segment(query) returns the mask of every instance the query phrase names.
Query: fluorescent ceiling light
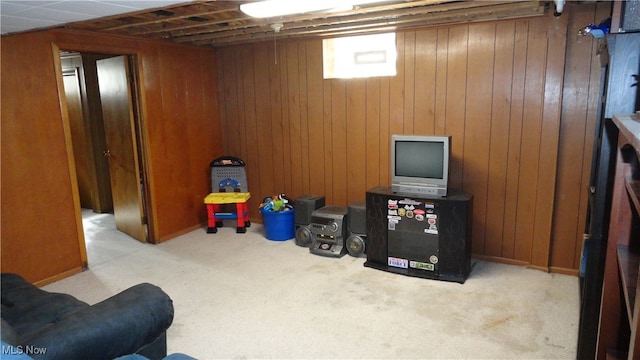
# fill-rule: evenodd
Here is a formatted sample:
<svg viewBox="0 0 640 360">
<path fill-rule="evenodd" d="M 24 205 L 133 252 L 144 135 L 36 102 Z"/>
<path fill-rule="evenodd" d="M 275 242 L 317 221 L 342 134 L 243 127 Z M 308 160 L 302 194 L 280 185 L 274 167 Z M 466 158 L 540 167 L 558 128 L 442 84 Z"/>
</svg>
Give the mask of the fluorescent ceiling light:
<svg viewBox="0 0 640 360">
<path fill-rule="evenodd" d="M 389 0 L 264 0 L 266 1 L 253 2 L 240 5 L 240 10 L 250 16 L 260 18 L 267 18 L 294 14 L 324 11 L 339 9 L 343 10 L 347 7 L 352 7 L 356 5 L 360 5 L 380 2 Z"/>
</svg>

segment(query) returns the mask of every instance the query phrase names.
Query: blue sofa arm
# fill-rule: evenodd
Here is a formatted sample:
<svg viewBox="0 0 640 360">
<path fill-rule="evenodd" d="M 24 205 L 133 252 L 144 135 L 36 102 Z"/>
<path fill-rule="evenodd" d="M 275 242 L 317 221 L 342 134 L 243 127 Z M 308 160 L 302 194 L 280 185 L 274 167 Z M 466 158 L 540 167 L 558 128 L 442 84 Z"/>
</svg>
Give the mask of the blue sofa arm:
<svg viewBox="0 0 640 360">
<path fill-rule="evenodd" d="M 158 287 L 146 282 L 132 287 L 99 303 L 68 314 L 57 321 L 26 335 L 21 340 L 24 349 L 32 349 L 28 355 L 36 359 L 112 359 L 122 355 L 134 353 L 146 344 L 154 342 L 158 337 L 163 336 L 173 320 L 174 312 L 172 301 L 168 295 Z"/>
</svg>

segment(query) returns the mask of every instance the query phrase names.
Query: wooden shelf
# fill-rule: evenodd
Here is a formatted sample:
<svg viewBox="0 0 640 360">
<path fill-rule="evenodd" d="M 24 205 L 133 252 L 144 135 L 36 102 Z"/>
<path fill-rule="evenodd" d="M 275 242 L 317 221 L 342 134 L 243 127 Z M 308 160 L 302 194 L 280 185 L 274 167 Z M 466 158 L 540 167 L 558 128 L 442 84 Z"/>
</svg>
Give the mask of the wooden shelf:
<svg viewBox="0 0 640 360">
<path fill-rule="evenodd" d="M 615 353 L 629 359 L 640 359 L 640 299 L 639 285 L 640 259 L 640 243 L 638 234 L 640 233 L 640 183 L 638 166 L 640 157 L 640 114 L 615 116 L 613 120 L 619 130 L 617 143 L 618 148 L 612 194 L 610 220 L 602 297 L 597 359 L 616 358 Z"/>
<path fill-rule="evenodd" d="M 635 207 L 636 213 L 640 213 L 640 180 L 634 180 L 630 174 L 625 177 L 625 187 L 628 194 L 634 207 Z"/>
<path fill-rule="evenodd" d="M 627 309 L 627 313 L 630 326 L 632 325 L 636 296 L 636 289 L 638 276 L 638 272 L 640 264 L 640 254 L 631 252 L 627 246 L 619 245 L 617 251 L 620 276 Z"/>
</svg>

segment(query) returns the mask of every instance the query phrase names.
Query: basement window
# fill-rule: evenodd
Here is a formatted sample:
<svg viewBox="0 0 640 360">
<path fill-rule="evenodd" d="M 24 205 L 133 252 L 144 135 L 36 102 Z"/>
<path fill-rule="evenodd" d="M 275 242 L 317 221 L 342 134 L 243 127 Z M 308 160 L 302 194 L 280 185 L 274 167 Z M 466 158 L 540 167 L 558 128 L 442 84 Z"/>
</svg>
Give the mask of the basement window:
<svg viewBox="0 0 640 360">
<path fill-rule="evenodd" d="M 323 75 L 325 79 L 338 78 L 358 78 L 384 76 L 396 76 L 396 48 L 395 33 L 378 34 L 326 39 L 323 40 Z"/>
</svg>

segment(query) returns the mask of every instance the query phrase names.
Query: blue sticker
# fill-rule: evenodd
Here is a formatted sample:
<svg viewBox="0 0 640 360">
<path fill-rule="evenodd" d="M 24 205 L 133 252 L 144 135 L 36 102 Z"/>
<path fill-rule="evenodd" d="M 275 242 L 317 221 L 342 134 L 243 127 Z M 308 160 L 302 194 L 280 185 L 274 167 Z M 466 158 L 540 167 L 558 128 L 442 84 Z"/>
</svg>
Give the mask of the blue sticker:
<svg viewBox="0 0 640 360">
<path fill-rule="evenodd" d="M 409 264 L 409 261 L 406 259 L 392 257 L 388 257 L 388 266 L 398 267 L 399 268 L 403 268 L 407 269 Z"/>
</svg>

